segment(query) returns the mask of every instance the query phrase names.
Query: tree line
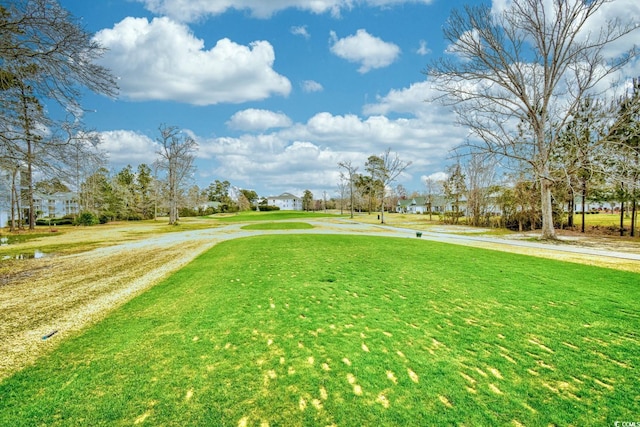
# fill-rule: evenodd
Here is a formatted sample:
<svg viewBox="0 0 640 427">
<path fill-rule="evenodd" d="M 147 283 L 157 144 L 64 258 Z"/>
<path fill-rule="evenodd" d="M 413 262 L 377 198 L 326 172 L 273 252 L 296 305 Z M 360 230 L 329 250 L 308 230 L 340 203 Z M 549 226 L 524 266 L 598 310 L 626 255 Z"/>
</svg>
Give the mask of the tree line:
<svg viewBox="0 0 640 427">
<path fill-rule="evenodd" d="M 155 219 L 159 216 L 169 217 L 169 224 L 176 224 L 181 217 L 243 211 L 262 204 L 262 209 L 266 211 L 266 200 L 260 200 L 255 191 L 232 186 L 229 181 L 216 180 L 204 189 L 193 183 L 192 175 L 196 171 L 193 162 L 197 145 L 191 137 L 182 134 L 176 126 L 160 125 L 157 141 L 160 147 L 156 154 L 156 160 L 150 164 L 139 164 L 135 170 L 130 164 L 118 171 L 111 171 L 105 167 L 100 167 L 81 181 L 77 195 L 82 218 L 94 218 L 93 222 L 106 222 L 120 220 L 134 220 Z M 38 193 L 49 194 L 72 191 L 58 178 L 53 178 L 36 182 L 34 188 Z"/>
</svg>

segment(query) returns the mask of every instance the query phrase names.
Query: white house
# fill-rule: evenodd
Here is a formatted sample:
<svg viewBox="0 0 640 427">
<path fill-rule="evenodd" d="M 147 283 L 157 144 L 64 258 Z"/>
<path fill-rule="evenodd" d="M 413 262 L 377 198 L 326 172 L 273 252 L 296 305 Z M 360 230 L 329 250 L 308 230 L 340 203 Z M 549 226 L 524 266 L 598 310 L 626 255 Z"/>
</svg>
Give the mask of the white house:
<svg viewBox="0 0 640 427">
<path fill-rule="evenodd" d="M 34 202 L 36 213 L 39 218 L 59 218 L 68 215 L 79 214 L 79 207 L 76 193 L 72 192 L 58 192 L 51 194 L 34 193 Z"/>
<path fill-rule="evenodd" d="M 267 205 L 272 206 L 276 206 L 280 208 L 280 210 L 292 210 L 299 211 L 303 210 L 302 203 L 302 199 L 290 193 L 284 193 L 279 196 L 269 196 L 267 199 Z"/>
<path fill-rule="evenodd" d="M 423 214 L 428 213 L 429 201 L 427 197 L 415 197 L 407 199 L 401 199 L 397 201 L 396 212 L 402 213 Z M 433 195 L 431 198 L 431 213 L 441 213 L 445 211 L 447 204 L 443 196 Z"/>
</svg>

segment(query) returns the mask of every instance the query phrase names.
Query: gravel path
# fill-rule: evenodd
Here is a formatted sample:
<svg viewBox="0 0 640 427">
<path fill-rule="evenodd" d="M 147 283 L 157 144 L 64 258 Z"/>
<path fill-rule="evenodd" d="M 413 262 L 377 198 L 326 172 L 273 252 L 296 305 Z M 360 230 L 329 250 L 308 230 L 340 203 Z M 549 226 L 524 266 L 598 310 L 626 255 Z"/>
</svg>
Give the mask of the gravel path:
<svg viewBox="0 0 640 427">
<path fill-rule="evenodd" d="M 72 335 L 105 317 L 108 313 L 151 287 L 221 241 L 266 234 L 351 234 L 416 239 L 416 229 L 370 224 L 336 218 L 308 220 L 315 228 L 307 230 L 283 230 L 265 231 L 240 229 L 245 223 L 200 230 L 169 233 L 127 241 L 77 254 L 31 260 L 0 280 L 0 380 L 31 364 L 41 355 L 53 350 L 61 340 Z M 618 251 L 609 249 L 584 247 L 578 242 L 571 241 L 552 244 L 532 241 L 452 233 L 445 228 L 442 232 L 422 231 L 422 239 L 539 256 L 640 272 L 640 253 Z M 53 331 L 57 331 L 50 339 L 41 339 Z"/>
</svg>

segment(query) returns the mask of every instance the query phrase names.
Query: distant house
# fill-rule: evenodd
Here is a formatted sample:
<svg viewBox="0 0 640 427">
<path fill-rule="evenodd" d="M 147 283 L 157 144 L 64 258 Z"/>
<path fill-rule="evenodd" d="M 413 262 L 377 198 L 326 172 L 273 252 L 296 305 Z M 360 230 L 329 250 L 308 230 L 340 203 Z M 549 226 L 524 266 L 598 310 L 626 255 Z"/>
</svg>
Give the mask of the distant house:
<svg viewBox="0 0 640 427">
<path fill-rule="evenodd" d="M 396 208 L 396 212 L 401 213 L 424 214 L 429 212 L 429 201 L 428 197 L 414 197 L 412 198 L 398 200 Z M 447 204 L 443 196 L 433 195 L 435 196 L 431 196 L 431 213 L 441 213 L 445 211 Z"/>
<path fill-rule="evenodd" d="M 267 206 L 276 206 L 280 208 L 280 210 L 290 210 L 299 211 L 303 210 L 302 205 L 302 199 L 290 193 L 284 193 L 278 196 L 269 196 L 267 199 Z"/>
</svg>

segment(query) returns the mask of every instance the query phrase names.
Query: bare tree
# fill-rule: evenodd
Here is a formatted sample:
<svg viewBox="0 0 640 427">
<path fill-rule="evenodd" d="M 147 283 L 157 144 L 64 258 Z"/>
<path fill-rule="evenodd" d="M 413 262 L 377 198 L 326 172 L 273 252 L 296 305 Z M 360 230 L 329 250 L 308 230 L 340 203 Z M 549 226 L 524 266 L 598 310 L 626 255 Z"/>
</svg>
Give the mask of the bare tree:
<svg viewBox="0 0 640 427">
<path fill-rule="evenodd" d="M 427 208 L 429 212 L 429 220 L 432 221 L 432 215 L 434 207 L 433 205 L 434 203 L 435 197 L 442 194 L 442 183 L 428 176 L 425 180 L 426 194 L 425 192 L 426 199 L 425 203 Z"/>
<path fill-rule="evenodd" d="M 340 215 L 343 215 L 344 211 L 344 202 L 349 188 L 349 184 L 347 180 L 345 180 L 341 173 L 340 180 L 338 183 L 336 188 L 336 192 L 339 196 L 340 204 Z"/>
<path fill-rule="evenodd" d="M 165 171 L 168 190 L 169 214 L 169 224 L 176 224 L 179 218 L 178 213 L 178 202 L 182 189 L 193 169 L 193 165 L 195 158 L 195 152 L 197 148 L 197 143 L 189 136 L 184 135 L 177 127 L 171 126 L 161 125 L 159 129 L 161 136 L 157 140 L 160 145 L 158 153 L 158 165 L 160 169 Z"/>
<path fill-rule="evenodd" d="M 400 159 L 397 153 L 391 153 L 391 149 L 389 148 L 379 157 L 380 161 L 371 163 L 378 165 L 373 171 L 374 180 L 379 180 L 381 183 L 382 192 L 381 196 L 382 200 L 380 214 L 381 224 L 385 222 L 384 218 L 386 189 L 391 186 L 392 183 L 411 165 L 410 161 L 404 161 Z"/>
<path fill-rule="evenodd" d="M 490 225 L 491 203 L 491 199 L 495 190 L 495 177 L 497 169 L 497 163 L 494 157 L 475 153 L 470 156 L 467 163 L 463 165 L 466 180 L 467 198 L 467 205 L 468 219 L 473 226 Z"/>
<path fill-rule="evenodd" d="M 445 197 L 451 204 L 452 209 L 450 213 L 445 211 L 445 223 L 448 213 L 451 217 L 451 223 L 456 224 L 459 222 L 459 218 L 464 214 L 460 210 L 462 199 L 467 190 L 465 180 L 466 178 L 459 163 L 456 163 L 448 168 L 448 178 L 443 183 L 443 188 Z"/>
<path fill-rule="evenodd" d="M 353 166 L 351 161 L 347 161 L 345 162 L 339 162 L 338 165 L 339 167 L 344 169 L 344 171 L 341 171 L 341 178 L 349 182 L 350 206 L 350 218 L 354 218 L 354 200 L 355 196 L 354 192 L 355 180 L 357 177 L 358 166 Z"/>
<path fill-rule="evenodd" d="M 1 0 L 0 5 L 0 57 L 2 61 L 2 86 L 9 87 L 18 84 L 31 87 L 37 96 L 54 99 L 67 109 L 79 108 L 80 91 L 82 87 L 98 93 L 114 96 L 116 91 L 115 79 L 108 69 L 95 63 L 106 51 L 83 27 L 80 22 L 54 0 Z"/>
<path fill-rule="evenodd" d="M 35 207 L 33 201 L 33 180 L 34 170 L 39 160 L 41 165 L 48 165 L 40 156 L 48 151 L 42 148 L 42 142 L 50 123 L 43 107 L 45 99 L 54 99 L 69 113 L 78 115 L 81 111 L 79 100 L 82 87 L 111 97 L 116 91 L 115 79 L 105 67 L 95 64 L 105 51 L 66 9 L 62 9 L 56 0 L 17 0 L 8 2 L 3 0 L 0 4 L 0 88 L 3 100 L 0 110 L 0 144 L 5 152 L 15 156 L 14 160 L 25 165 L 26 198 L 29 205 L 29 227 L 35 228 Z"/>
<path fill-rule="evenodd" d="M 90 174 L 106 163 L 106 153 L 98 148 L 103 141 L 97 132 L 85 129 L 80 120 L 73 120 L 62 123 L 61 129 L 63 133 L 60 153 L 61 159 L 67 167 L 62 170 L 65 179 L 71 183 L 75 189 L 79 194 L 81 184 Z M 82 200 L 79 200 L 79 204 L 82 210 L 84 205 Z"/>
<path fill-rule="evenodd" d="M 444 94 L 441 100 L 452 106 L 461 124 L 469 128 L 481 142 L 468 144 L 482 152 L 496 154 L 528 163 L 540 188 L 542 212 L 542 238 L 553 239 L 557 236 L 554 229 L 551 192 L 553 181 L 550 159 L 557 145 L 560 132 L 578 107 L 581 99 L 589 93 L 593 95 L 599 83 L 626 64 L 637 55 L 636 47 L 612 58 L 607 56 L 609 46 L 638 28 L 637 23 L 610 19 L 595 31 L 589 31 L 589 26 L 596 14 L 609 0 L 582 1 L 578 0 L 512 0 L 503 12 L 494 11 L 487 5 L 465 7 L 463 11 L 454 10 L 444 29 L 445 38 L 450 42 L 450 55 L 431 64 L 425 72 L 435 80 L 437 86 Z M 526 138 L 518 138 L 518 124 L 524 127 Z"/>
</svg>

